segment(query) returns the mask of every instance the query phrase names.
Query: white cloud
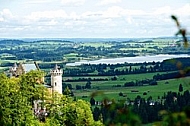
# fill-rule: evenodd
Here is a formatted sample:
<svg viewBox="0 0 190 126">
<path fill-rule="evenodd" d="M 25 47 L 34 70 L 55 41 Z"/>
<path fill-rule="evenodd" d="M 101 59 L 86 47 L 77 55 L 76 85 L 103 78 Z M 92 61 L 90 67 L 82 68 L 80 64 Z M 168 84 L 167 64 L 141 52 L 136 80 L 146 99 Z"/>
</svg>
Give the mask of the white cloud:
<svg viewBox="0 0 190 126">
<path fill-rule="evenodd" d="M 172 12 L 172 10 L 170 6 L 163 6 L 165 7 L 161 7 L 157 9 L 152 13 L 156 15 L 167 14 L 171 14 Z"/>
<path fill-rule="evenodd" d="M 130 16 L 126 18 L 126 20 L 128 24 L 132 24 L 133 20 Z"/>
<path fill-rule="evenodd" d="M 180 16 L 190 16 L 190 4 L 187 4 L 182 7 L 178 9 L 175 9 L 174 12 L 175 13 Z"/>
<path fill-rule="evenodd" d="M 108 18 L 106 19 L 104 19 L 99 22 L 102 24 L 108 24 L 113 21 L 111 20 L 113 19 Z"/>
<path fill-rule="evenodd" d="M 26 4 L 40 4 L 49 3 L 53 1 L 51 0 L 33 0 L 27 1 L 27 0 L 23 2 Z"/>
<path fill-rule="evenodd" d="M 33 12 L 28 16 L 26 16 L 27 19 L 32 20 L 37 20 L 45 18 L 48 19 L 62 18 L 66 18 L 67 16 L 66 12 L 63 10 L 56 10 L 54 11 L 45 11 Z"/>
<path fill-rule="evenodd" d="M 114 6 L 109 8 L 103 13 L 103 17 L 113 17 L 111 18 L 115 17 L 118 17 L 123 13 L 124 9 L 118 6 Z"/>
<path fill-rule="evenodd" d="M 12 13 L 9 9 L 3 9 L 0 13 L 0 21 L 3 21 L 8 20 L 12 18 L 14 18 L 14 17 Z"/>
<path fill-rule="evenodd" d="M 110 7 L 105 11 L 102 12 L 102 16 L 106 18 L 115 18 L 122 17 L 137 16 L 141 16 L 149 14 L 150 13 L 145 12 L 141 10 L 129 9 L 125 9 L 119 6 L 113 6 L 111 7 Z"/>
<path fill-rule="evenodd" d="M 101 2 L 97 4 L 100 5 L 104 5 L 111 4 L 120 3 L 122 1 L 120 0 L 101 0 Z"/>
<path fill-rule="evenodd" d="M 83 5 L 85 2 L 85 0 L 62 0 L 61 3 L 61 4 L 65 5 L 78 6 Z"/>
<path fill-rule="evenodd" d="M 190 4 L 187 4 L 178 8 L 173 8 L 170 6 L 154 7 L 157 9 L 139 9 L 137 6 L 132 9 L 123 7 L 124 6 L 118 6 L 122 4 L 126 1 L 116 0 L 104 0 L 100 1 L 101 5 L 107 5 L 105 6 L 95 6 L 97 5 L 95 1 L 86 1 L 86 5 L 84 0 L 54 0 L 57 2 L 53 2 L 49 0 L 37 0 L 29 1 L 27 0 L 28 3 L 35 4 L 35 2 L 37 6 L 32 5 L 28 4 L 30 10 L 25 12 L 23 15 L 12 8 L 4 9 L 0 10 L 0 32 L 2 33 L 0 36 L 10 36 L 14 35 L 23 36 L 27 35 L 32 37 L 41 36 L 51 37 L 52 36 L 62 36 L 62 35 L 74 37 L 99 37 L 103 36 L 118 37 L 122 36 L 126 37 L 131 36 L 136 36 L 137 37 L 145 35 L 149 36 L 156 35 L 158 36 L 161 35 L 167 36 L 169 34 L 173 35 L 175 31 L 175 23 L 171 20 L 170 15 L 172 14 L 176 14 L 182 24 L 189 26 L 190 18 Z M 81 7 L 77 5 L 85 5 Z M 47 3 L 44 5 L 41 3 Z M 62 2 L 62 5 L 59 3 Z"/>
<path fill-rule="evenodd" d="M 52 19 L 51 21 L 47 22 L 46 26 L 47 25 L 50 25 L 51 26 L 59 24 L 58 23 L 58 22 Z"/>
<path fill-rule="evenodd" d="M 4 18 L 0 17 L 0 22 L 4 21 Z"/>
</svg>

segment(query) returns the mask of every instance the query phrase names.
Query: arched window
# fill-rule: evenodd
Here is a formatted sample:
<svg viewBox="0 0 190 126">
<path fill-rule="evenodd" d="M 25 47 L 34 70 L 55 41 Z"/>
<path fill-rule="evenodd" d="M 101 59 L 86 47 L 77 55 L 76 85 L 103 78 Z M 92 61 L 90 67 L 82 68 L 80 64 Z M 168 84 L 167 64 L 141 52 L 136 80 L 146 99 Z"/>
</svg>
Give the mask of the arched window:
<svg viewBox="0 0 190 126">
<path fill-rule="evenodd" d="M 57 86 L 57 83 L 55 81 L 55 86 Z"/>
</svg>

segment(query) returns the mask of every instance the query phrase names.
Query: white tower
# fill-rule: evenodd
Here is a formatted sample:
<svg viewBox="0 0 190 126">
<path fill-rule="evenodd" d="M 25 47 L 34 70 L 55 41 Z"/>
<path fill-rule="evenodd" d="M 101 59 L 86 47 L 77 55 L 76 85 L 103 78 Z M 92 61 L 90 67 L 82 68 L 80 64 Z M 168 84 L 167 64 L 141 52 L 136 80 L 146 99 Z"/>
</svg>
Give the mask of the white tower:
<svg viewBox="0 0 190 126">
<path fill-rule="evenodd" d="M 63 71 L 59 68 L 61 67 L 57 66 L 57 63 L 54 68 L 55 69 L 50 70 L 51 77 L 51 81 L 52 91 L 55 92 L 59 92 L 57 93 L 62 94 L 62 77 Z"/>
</svg>

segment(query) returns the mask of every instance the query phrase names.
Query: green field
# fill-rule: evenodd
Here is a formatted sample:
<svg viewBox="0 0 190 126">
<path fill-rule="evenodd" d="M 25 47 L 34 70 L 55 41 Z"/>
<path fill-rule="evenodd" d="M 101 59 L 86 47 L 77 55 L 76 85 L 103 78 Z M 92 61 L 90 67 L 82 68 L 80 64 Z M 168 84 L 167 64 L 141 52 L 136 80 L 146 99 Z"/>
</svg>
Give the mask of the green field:
<svg viewBox="0 0 190 126">
<path fill-rule="evenodd" d="M 96 42 L 87 42 L 85 43 L 80 44 L 83 46 L 89 46 L 97 48 L 98 47 L 102 47 L 100 46 L 105 47 L 110 47 L 114 45 L 110 43 Z"/>
<path fill-rule="evenodd" d="M 115 83 L 107 82 L 92 82 L 92 87 L 100 87 L 100 89 L 80 90 L 75 90 L 74 93 L 77 98 L 82 98 L 82 96 L 87 96 L 86 100 L 89 100 L 90 97 L 89 97 L 92 93 L 93 92 L 100 91 L 104 93 L 100 95 L 94 98 L 97 100 L 101 100 L 105 98 L 114 99 L 126 99 L 128 98 L 133 99 L 137 96 L 139 95 L 144 98 L 148 98 L 148 97 L 152 96 L 152 98 L 156 100 L 158 97 L 159 95 L 160 97 L 160 98 L 164 95 L 164 91 L 166 93 L 169 91 L 178 92 L 179 86 L 179 84 L 182 84 L 185 91 L 190 89 L 190 77 L 185 77 L 187 78 L 173 79 L 161 81 L 158 81 L 158 85 L 152 86 L 147 86 L 129 87 L 113 87 L 111 86 Z M 126 96 L 124 97 L 119 96 L 120 91 L 121 92 Z M 79 82 L 75 84 L 84 84 L 84 82 Z M 139 92 L 132 92 L 130 91 L 135 90 Z M 147 92 L 147 95 L 143 95 L 144 92 Z M 121 83 L 123 81 L 117 81 L 119 84 L 119 82 Z M 167 84 L 165 83 L 168 82 Z"/>
</svg>

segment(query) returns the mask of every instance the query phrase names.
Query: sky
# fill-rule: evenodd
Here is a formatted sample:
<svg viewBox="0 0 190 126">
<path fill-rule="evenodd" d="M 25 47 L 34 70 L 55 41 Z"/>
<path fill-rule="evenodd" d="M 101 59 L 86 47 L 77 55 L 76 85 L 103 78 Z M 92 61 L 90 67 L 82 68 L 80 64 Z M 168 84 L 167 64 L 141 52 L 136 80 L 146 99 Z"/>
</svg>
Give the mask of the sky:
<svg viewBox="0 0 190 126">
<path fill-rule="evenodd" d="M 177 31 L 175 23 L 170 17 L 172 15 L 176 15 L 183 27 L 190 30 L 190 0 L 0 0 L 0 38 L 143 38 L 173 36 Z"/>
</svg>

